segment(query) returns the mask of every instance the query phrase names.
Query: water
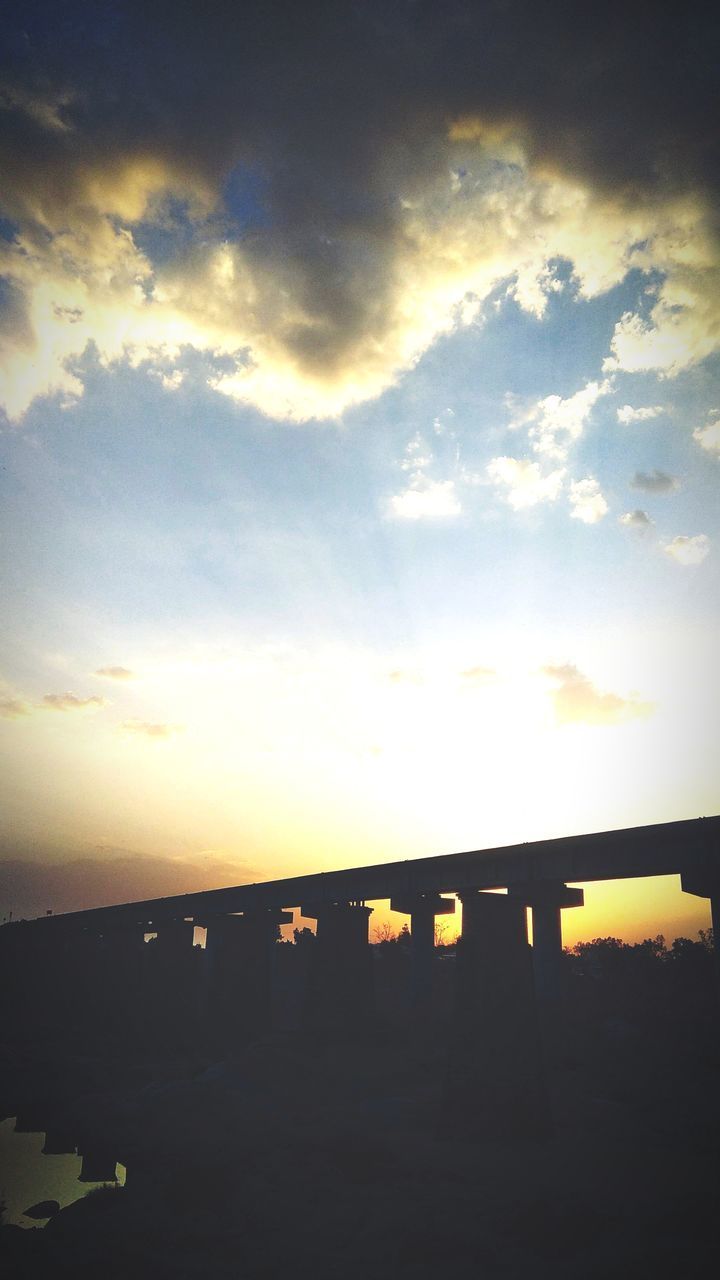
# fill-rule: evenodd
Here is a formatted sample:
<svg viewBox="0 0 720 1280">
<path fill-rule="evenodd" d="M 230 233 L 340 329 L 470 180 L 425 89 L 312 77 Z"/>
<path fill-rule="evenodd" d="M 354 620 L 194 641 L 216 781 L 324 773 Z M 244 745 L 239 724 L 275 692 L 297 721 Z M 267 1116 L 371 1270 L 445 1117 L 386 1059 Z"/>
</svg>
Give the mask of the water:
<svg viewBox="0 0 720 1280">
<path fill-rule="evenodd" d="M 47 1155 L 42 1153 L 45 1140 L 45 1133 L 19 1133 L 15 1131 L 15 1117 L 0 1122 L 0 1198 L 6 1205 L 4 1221 L 26 1228 L 45 1225 L 46 1219 L 37 1220 L 25 1217 L 23 1211 L 42 1200 L 57 1200 L 62 1208 L 81 1198 L 101 1183 L 79 1182 L 82 1160 L 78 1154 Z M 123 1165 L 116 1164 L 116 1180 L 121 1185 L 125 1184 L 126 1171 Z"/>
</svg>

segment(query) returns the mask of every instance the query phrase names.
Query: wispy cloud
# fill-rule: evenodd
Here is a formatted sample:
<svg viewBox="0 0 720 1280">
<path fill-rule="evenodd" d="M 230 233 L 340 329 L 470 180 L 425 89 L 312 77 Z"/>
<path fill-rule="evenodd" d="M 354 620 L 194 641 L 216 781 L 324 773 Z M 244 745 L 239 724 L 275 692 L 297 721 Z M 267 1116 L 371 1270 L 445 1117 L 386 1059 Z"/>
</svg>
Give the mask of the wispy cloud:
<svg viewBox="0 0 720 1280">
<path fill-rule="evenodd" d="M 639 472 L 635 473 L 631 482 L 632 487 L 648 492 L 658 494 L 676 491 L 679 487 L 679 480 L 675 477 L 656 469 L 649 473 Z"/>
<path fill-rule="evenodd" d="M 0 695 L 0 717 L 8 719 L 13 719 L 22 717 L 30 714 L 31 710 L 30 706 L 19 698 L 5 695 Z"/>
<path fill-rule="evenodd" d="M 636 422 L 649 420 L 663 413 L 663 407 L 659 405 L 652 406 L 634 407 L 628 404 L 617 409 L 617 420 L 621 423 L 627 425 Z"/>
<path fill-rule="evenodd" d="M 155 740 L 165 740 L 183 731 L 184 726 L 180 725 L 161 722 L 150 722 L 137 719 L 132 719 L 123 722 L 121 727 L 124 731 L 139 736 L 143 736 Z"/>
<path fill-rule="evenodd" d="M 573 664 L 545 665 L 542 672 L 552 679 L 557 687 L 551 692 L 556 718 L 559 724 L 580 723 L 600 725 L 615 724 L 651 714 L 654 709 L 653 704 L 642 700 L 634 693 L 626 697 L 613 693 L 601 691 Z"/>
<path fill-rule="evenodd" d="M 94 709 L 100 709 L 106 705 L 106 700 L 100 696 L 79 697 L 70 691 L 63 693 L 53 693 L 44 695 L 42 699 L 42 706 L 60 712 Z"/>
<path fill-rule="evenodd" d="M 136 678 L 135 673 L 131 670 L 122 666 L 107 666 L 97 669 L 94 673 L 95 676 L 109 679 L 116 681 L 127 681 Z"/>
<path fill-rule="evenodd" d="M 480 685 L 485 684 L 496 678 L 497 674 L 495 669 L 479 665 L 464 670 L 460 672 L 461 679 L 468 684 L 475 685 Z"/>
<path fill-rule="evenodd" d="M 700 534 L 695 536 L 679 535 L 663 546 L 665 554 L 679 564 L 685 566 L 697 565 L 705 559 L 710 549 L 710 540 L 707 535 Z"/>
</svg>

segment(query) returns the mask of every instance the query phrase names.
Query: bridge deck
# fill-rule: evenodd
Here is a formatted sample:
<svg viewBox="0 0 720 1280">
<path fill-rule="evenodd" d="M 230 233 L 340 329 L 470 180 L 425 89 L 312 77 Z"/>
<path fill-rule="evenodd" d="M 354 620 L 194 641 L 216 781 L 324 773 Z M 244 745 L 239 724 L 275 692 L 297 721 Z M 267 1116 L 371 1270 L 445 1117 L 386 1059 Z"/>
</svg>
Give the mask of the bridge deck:
<svg viewBox="0 0 720 1280">
<path fill-rule="evenodd" d="M 152 926 L 169 919 L 191 918 L 201 925 L 214 915 L 263 908 L 286 908 L 308 903 L 382 900 L 429 892 L 448 893 L 472 888 L 497 889 L 532 881 L 551 879 L 571 883 L 693 872 L 717 876 L 720 871 L 720 816 L 594 833 L 320 873 L 105 907 L 47 917 L 34 923 L 44 926 L 101 929 L 137 924 Z"/>
</svg>

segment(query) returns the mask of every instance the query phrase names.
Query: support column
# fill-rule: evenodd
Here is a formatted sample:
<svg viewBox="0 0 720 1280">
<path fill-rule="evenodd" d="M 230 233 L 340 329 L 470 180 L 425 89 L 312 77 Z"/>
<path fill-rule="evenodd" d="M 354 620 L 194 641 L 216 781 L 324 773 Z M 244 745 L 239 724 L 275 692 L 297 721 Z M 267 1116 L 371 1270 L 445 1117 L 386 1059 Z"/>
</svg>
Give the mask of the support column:
<svg viewBox="0 0 720 1280">
<path fill-rule="evenodd" d="M 306 1026 L 315 1032 L 351 1037 L 366 1031 L 374 1012 L 374 996 L 372 960 L 368 943 L 368 924 L 372 909 L 359 902 L 336 902 L 301 906 L 301 916 L 317 920 L 317 932 L 312 954 L 307 993 L 305 1020 Z"/>
<path fill-rule="evenodd" d="M 720 866 L 711 864 L 707 859 L 699 865 L 681 873 L 681 887 L 684 892 L 709 899 L 711 912 L 716 993 L 720 1003 Z"/>
<path fill-rule="evenodd" d="M 448 1085 L 449 1100 L 474 1136 L 496 1139 L 544 1136 L 549 1131 L 550 1121 L 539 1040 L 531 950 L 528 944 L 524 902 L 512 897 L 474 890 L 460 893 L 463 911 L 462 935 L 457 948 L 454 1029 Z"/>
<path fill-rule="evenodd" d="M 565 1027 L 567 996 L 567 971 L 564 963 L 561 914 L 562 910 L 585 905 L 583 889 L 569 888 L 560 881 L 540 880 L 511 885 L 507 894 L 532 909 L 533 940 L 532 953 L 535 984 L 541 1020 L 541 1028 L 546 1051 L 551 1061 L 563 1055 L 565 1044 Z"/>
<path fill-rule="evenodd" d="M 42 1155 L 58 1155 L 75 1154 L 77 1145 L 70 1130 L 57 1127 L 45 1130 L 45 1136 Z"/>
<path fill-rule="evenodd" d="M 215 916 L 208 919 L 206 949 L 208 1030 L 212 1037 L 222 1043 L 237 1043 L 271 1029 L 273 1021 L 273 957 L 280 924 L 292 922 L 292 912 L 270 909 L 236 915 Z"/>
<path fill-rule="evenodd" d="M 194 922 L 182 919 L 159 921 L 153 926 L 158 935 L 146 947 L 147 991 L 146 1002 L 147 1034 L 158 1042 L 158 1046 L 162 1051 L 188 1047 L 197 1032 L 198 988 L 199 973 L 193 946 Z"/>
<path fill-rule="evenodd" d="M 414 1015 L 424 1017 L 430 1013 L 432 1000 L 435 916 L 451 914 L 455 911 L 455 899 L 442 898 L 438 893 L 429 893 L 405 898 L 391 898 L 391 910 L 411 916 L 411 1004 Z"/>
</svg>

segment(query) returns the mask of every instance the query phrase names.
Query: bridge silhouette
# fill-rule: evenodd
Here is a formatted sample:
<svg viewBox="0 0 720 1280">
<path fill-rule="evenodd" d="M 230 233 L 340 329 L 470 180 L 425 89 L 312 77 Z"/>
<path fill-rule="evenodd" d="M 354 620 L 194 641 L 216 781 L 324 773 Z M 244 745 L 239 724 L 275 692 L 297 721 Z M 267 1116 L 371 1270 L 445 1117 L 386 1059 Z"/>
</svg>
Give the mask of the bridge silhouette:
<svg viewBox="0 0 720 1280">
<path fill-rule="evenodd" d="M 369 1037 L 378 1024 L 378 950 L 369 946 L 370 901 L 389 900 L 391 908 L 410 917 L 411 932 L 404 959 L 403 1006 L 395 1021 L 416 1036 L 433 1025 L 438 973 L 434 943 L 435 918 L 455 911 L 455 894 L 462 902 L 462 930 L 453 964 L 445 967 L 443 995 L 448 1005 L 446 1086 L 451 1099 L 484 1133 L 541 1132 L 549 1114 L 544 1083 L 547 1066 L 562 1057 L 568 978 L 562 946 L 562 912 L 583 907 L 583 883 L 678 874 L 684 891 L 711 900 L 717 970 L 720 925 L 720 817 L 716 816 L 333 871 L 67 913 L 7 924 L 0 929 L 0 964 L 5 972 L 0 1013 L 18 1041 L 90 1047 L 102 1056 L 126 1044 L 181 1052 L 199 1041 L 222 1053 L 269 1033 L 304 1033 L 315 1039 Z M 288 908 L 299 908 L 302 916 L 317 920 L 317 934 L 301 936 L 302 945 L 278 947 L 279 925 L 294 919 Z M 197 926 L 207 929 L 205 951 L 193 945 Z M 527 910 L 532 912 L 533 944 L 528 943 Z"/>
</svg>

